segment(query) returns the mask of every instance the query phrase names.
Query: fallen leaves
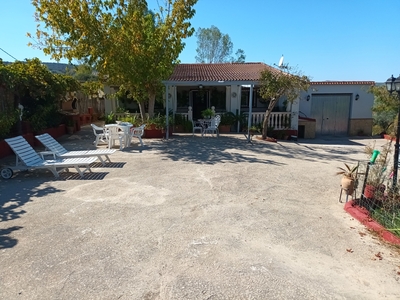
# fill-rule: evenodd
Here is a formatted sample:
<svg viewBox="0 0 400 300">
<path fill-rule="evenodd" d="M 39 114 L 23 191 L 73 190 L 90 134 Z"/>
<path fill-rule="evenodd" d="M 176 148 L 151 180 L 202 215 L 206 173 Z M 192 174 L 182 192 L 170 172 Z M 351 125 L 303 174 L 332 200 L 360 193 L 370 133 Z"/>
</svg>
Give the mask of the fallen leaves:
<svg viewBox="0 0 400 300">
<path fill-rule="evenodd" d="M 346 249 L 346 251 L 352 253 L 355 251 L 351 248 Z"/>
<path fill-rule="evenodd" d="M 381 252 L 377 252 L 379 253 L 376 253 L 374 258 L 371 259 L 373 260 L 378 260 L 376 259 L 382 260 L 383 258 Z"/>
</svg>

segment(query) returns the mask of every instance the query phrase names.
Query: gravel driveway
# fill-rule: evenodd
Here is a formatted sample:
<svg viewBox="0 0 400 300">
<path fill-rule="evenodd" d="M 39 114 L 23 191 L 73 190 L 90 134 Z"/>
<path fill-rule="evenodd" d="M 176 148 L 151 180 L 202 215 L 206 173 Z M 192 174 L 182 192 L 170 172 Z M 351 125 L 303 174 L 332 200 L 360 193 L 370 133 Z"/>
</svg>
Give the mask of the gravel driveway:
<svg viewBox="0 0 400 300">
<path fill-rule="evenodd" d="M 94 173 L 82 180 L 71 172 L 56 180 L 48 171 L 21 172 L 8 181 L 0 179 L 0 299 L 400 299 L 400 251 L 383 242 L 343 210 L 343 203 L 338 203 L 340 178 L 334 175 L 337 167 L 346 162 L 365 160 L 364 147 L 371 139 L 338 139 L 286 141 L 275 143 L 254 140 L 252 144 L 246 142 L 243 135 L 223 135 L 217 139 L 182 134 L 169 140 L 144 140 L 146 146 L 142 149 L 136 144 L 111 156 L 112 163 L 106 167 L 96 164 L 92 169 Z M 93 138 L 88 127 L 78 134 L 64 137 L 61 141 L 67 149 L 89 149 Z M 0 161 L 4 165 L 14 159 L 9 157 Z"/>
</svg>

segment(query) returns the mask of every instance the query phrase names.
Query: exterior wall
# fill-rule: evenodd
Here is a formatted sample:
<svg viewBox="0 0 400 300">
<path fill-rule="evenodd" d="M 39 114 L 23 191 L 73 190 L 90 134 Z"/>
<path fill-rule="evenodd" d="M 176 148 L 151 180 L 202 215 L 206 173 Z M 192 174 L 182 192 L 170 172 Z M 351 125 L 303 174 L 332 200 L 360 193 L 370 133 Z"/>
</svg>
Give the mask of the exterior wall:
<svg viewBox="0 0 400 300">
<path fill-rule="evenodd" d="M 300 126 L 304 126 L 304 138 L 309 139 L 315 139 L 316 127 L 315 121 L 300 119 L 298 120 L 298 125 Z"/>
<path fill-rule="evenodd" d="M 329 84 L 325 85 L 311 85 L 308 91 L 301 94 L 299 98 L 300 104 L 299 109 L 306 117 L 311 114 L 312 93 L 325 94 L 330 94 L 345 93 L 353 95 L 350 108 L 350 119 L 355 119 L 359 118 L 368 119 L 372 119 L 372 107 L 374 102 L 374 98 L 373 94 L 368 93 L 369 86 L 363 85 L 352 85 L 348 84 L 338 85 L 332 85 Z M 355 101 L 355 97 L 358 93 L 359 99 Z M 307 101 L 307 95 L 310 95 L 310 99 L 311 100 Z"/>
<path fill-rule="evenodd" d="M 240 113 L 240 100 L 241 90 L 241 86 L 237 85 L 232 85 L 231 88 L 230 98 L 231 100 L 230 111 L 234 112 L 235 114 L 237 108 Z"/>
<path fill-rule="evenodd" d="M 330 84 L 327 81 L 327 84 L 312 84 L 307 92 L 303 92 L 298 99 L 299 103 L 299 116 L 308 117 L 311 115 L 311 108 L 313 99 L 312 94 L 351 94 L 350 112 L 349 121 L 348 135 L 353 136 L 358 134 L 362 130 L 364 135 L 372 135 L 372 125 L 373 121 L 372 116 L 372 108 L 374 101 L 374 94 L 368 93 L 369 85 L 351 84 Z M 358 93 L 359 99 L 355 100 Z M 307 101 L 308 94 L 311 98 Z"/>
<path fill-rule="evenodd" d="M 298 120 L 299 102 L 301 101 L 296 100 L 289 106 L 288 107 L 288 111 L 292 112 L 291 117 L 291 129 L 296 130 L 298 130 L 299 120 Z"/>
<path fill-rule="evenodd" d="M 349 123 L 349 133 L 348 133 L 350 136 L 363 135 L 371 136 L 372 134 L 373 119 L 351 119 Z"/>
</svg>

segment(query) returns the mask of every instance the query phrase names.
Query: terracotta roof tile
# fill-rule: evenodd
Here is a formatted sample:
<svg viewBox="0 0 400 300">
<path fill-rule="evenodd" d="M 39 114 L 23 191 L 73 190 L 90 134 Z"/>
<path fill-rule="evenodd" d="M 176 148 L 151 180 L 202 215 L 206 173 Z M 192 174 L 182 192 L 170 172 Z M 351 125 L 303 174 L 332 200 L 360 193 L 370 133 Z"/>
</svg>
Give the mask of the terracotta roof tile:
<svg viewBox="0 0 400 300">
<path fill-rule="evenodd" d="M 314 81 L 316 82 L 311 82 L 312 85 L 375 85 L 375 82 L 373 81 Z"/>
<path fill-rule="evenodd" d="M 197 63 L 199 64 L 180 64 L 176 66 L 173 73 L 168 80 L 171 81 L 256 81 L 259 79 L 261 71 L 267 68 L 277 72 L 281 71 L 263 63 L 216 63 L 210 64 L 202 63 L 204 64 Z"/>
</svg>

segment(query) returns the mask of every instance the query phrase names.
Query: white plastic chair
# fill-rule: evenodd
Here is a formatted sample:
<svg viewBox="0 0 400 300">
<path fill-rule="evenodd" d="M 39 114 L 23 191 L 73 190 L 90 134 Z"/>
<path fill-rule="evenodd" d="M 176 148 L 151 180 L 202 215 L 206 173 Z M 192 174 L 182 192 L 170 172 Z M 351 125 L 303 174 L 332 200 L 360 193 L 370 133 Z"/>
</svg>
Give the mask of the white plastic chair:
<svg viewBox="0 0 400 300">
<path fill-rule="evenodd" d="M 123 149 L 125 141 L 125 133 L 121 131 L 119 131 L 119 125 L 115 124 L 109 124 L 105 125 L 105 127 L 107 129 L 108 141 L 108 148 L 110 149 L 115 146 L 115 141 L 117 140 L 119 141 L 120 149 L 121 150 Z"/>
<path fill-rule="evenodd" d="M 219 136 L 219 131 L 218 127 L 221 119 L 220 115 L 218 115 L 211 119 L 211 124 L 204 129 L 204 133 L 205 135 L 208 131 L 213 137 L 214 131 L 216 134 L 218 138 Z"/>
<path fill-rule="evenodd" d="M 203 137 L 203 129 L 204 131 L 203 125 L 202 123 L 198 121 L 193 121 L 192 119 L 193 131 L 193 137 L 196 130 L 200 130 L 200 132 L 202 135 Z"/>
<path fill-rule="evenodd" d="M 109 144 L 108 138 L 108 134 L 107 133 L 103 127 L 96 126 L 95 124 L 91 124 L 94 134 L 96 138 L 94 142 L 92 143 L 97 147 L 100 141 L 101 142 L 107 144 Z"/>
<path fill-rule="evenodd" d="M 132 138 L 138 138 L 139 141 L 142 147 L 144 146 L 142 139 L 142 137 L 144 133 L 144 129 L 146 125 L 144 124 L 138 127 L 132 127 L 130 130 L 128 141 L 128 146 L 130 146 Z"/>
</svg>

